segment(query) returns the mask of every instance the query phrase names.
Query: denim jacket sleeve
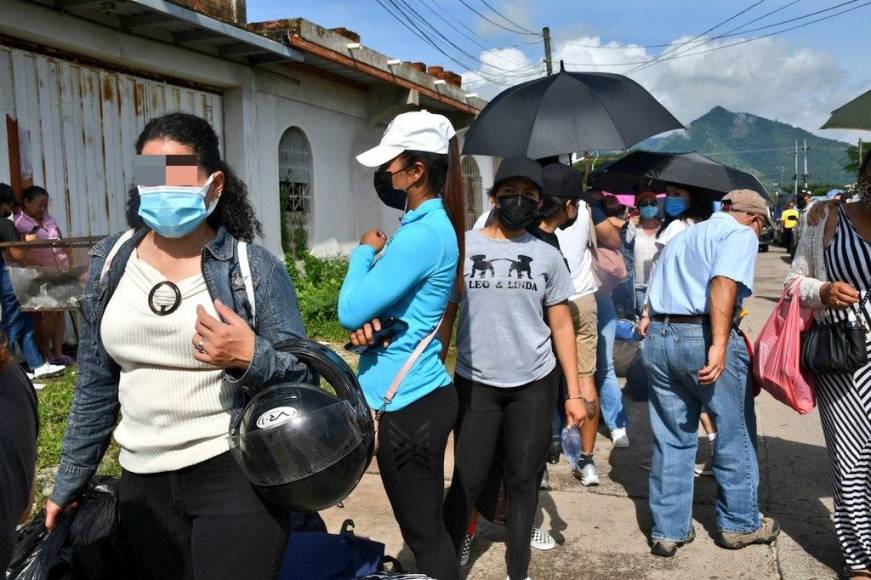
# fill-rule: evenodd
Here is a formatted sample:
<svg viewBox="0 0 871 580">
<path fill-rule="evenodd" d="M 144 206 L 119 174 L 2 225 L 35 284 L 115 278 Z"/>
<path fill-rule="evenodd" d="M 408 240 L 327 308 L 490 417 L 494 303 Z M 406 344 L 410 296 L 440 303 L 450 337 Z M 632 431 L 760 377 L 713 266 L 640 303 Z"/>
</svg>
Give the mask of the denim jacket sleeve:
<svg viewBox="0 0 871 580">
<path fill-rule="evenodd" d="M 239 386 L 251 395 L 268 386 L 284 381 L 307 381 L 310 377 L 308 368 L 291 354 L 277 350 L 274 345 L 283 341 L 293 339 L 306 339 L 306 333 L 302 322 L 295 289 L 283 263 L 263 248 L 251 245 L 250 249 L 256 253 L 256 258 L 251 260 L 252 270 L 261 273 L 260 282 L 255 284 L 255 297 L 256 307 L 254 356 L 251 363 L 245 371 L 227 370 L 224 378 L 232 385 Z"/>
<path fill-rule="evenodd" d="M 70 412 L 62 443 L 61 460 L 50 500 L 62 506 L 69 504 L 85 487 L 96 471 L 109 444 L 119 414 L 118 387 L 120 369 L 106 352 L 100 339 L 100 323 L 105 287 L 100 280 L 101 270 L 107 253 L 118 236 L 113 236 L 99 244 L 92 250 L 87 282 L 80 304 L 82 323 L 79 330 L 79 343 L 77 361 L 78 373 Z"/>
</svg>

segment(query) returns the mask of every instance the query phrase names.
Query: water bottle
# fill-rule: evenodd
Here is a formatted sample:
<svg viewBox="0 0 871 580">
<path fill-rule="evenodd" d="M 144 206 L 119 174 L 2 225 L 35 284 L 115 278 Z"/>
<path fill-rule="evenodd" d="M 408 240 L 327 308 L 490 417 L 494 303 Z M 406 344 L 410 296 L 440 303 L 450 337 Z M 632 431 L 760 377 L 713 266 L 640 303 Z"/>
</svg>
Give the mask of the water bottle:
<svg viewBox="0 0 871 580">
<path fill-rule="evenodd" d="M 577 426 L 573 425 L 563 428 L 561 434 L 562 450 L 570 465 L 573 470 L 576 468 L 580 457 L 581 447 L 581 435 Z"/>
</svg>

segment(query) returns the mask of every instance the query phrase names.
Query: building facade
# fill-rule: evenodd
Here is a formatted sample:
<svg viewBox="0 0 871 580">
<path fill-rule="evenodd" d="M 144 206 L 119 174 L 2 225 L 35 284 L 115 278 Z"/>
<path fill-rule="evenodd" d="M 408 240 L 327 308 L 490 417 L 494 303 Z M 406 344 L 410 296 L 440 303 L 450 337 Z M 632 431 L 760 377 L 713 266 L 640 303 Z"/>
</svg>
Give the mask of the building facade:
<svg viewBox="0 0 871 580">
<path fill-rule="evenodd" d="M 246 24 L 244 1 L 190 0 L 171 3 L 160 0 L 57 0 L 51 1 L 0 0 L 0 180 L 19 188 L 30 183 L 45 186 L 51 196 L 50 210 L 66 236 L 100 236 L 125 229 L 125 206 L 132 179 L 135 140 L 149 118 L 173 111 L 189 112 L 208 119 L 219 134 L 225 159 L 248 185 L 251 200 L 264 227 L 263 244 L 276 253 L 304 247 L 319 256 L 347 253 L 367 229 L 377 226 L 391 232 L 398 224 L 399 213 L 380 204 L 372 186 L 372 171 L 358 165 L 354 155 L 376 144 L 390 119 L 400 112 L 422 108 L 447 115 L 458 129 L 466 128 L 486 103 L 462 91 L 457 76 L 444 69 L 391 59 L 367 48 L 348 30 L 330 31 L 302 19 Z M 486 207 L 485 190 L 493 183 L 494 159 L 470 156 L 462 161 L 467 197 L 467 220 L 473 219 Z"/>
</svg>

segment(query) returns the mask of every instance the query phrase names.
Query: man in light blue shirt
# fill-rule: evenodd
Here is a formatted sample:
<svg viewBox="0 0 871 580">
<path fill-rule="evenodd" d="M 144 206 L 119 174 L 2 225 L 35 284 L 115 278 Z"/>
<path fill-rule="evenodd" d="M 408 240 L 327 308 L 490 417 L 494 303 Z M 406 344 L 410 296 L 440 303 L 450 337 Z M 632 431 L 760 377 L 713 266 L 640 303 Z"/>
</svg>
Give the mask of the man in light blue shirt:
<svg viewBox="0 0 871 580">
<path fill-rule="evenodd" d="M 749 369 L 750 359 L 743 337 L 736 331 L 734 321 L 744 299 L 752 293 L 759 234 L 769 220 L 767 204 L 758 193 L 748 190 L 734 190 L 723 198 L 723 211 L 675 237 L 659 255 L 648 289 L 648 308 L 640 327 L 645 334 L 644 357 L 650 380 L 650 418 L 655 441 L 650 480 L 650 506 L 653 519 L 652 554 L 671 558 L 678 548 L 696 537 L 692 524 L 693 468 L 696 454 L 698 417 L 704 407 L 716 424 L 718 435 L 714 442 L 713 470 L 718 486 L 716 509 L 719 532 L 715 540 L 722 548 L 737 549 L 753 544 L 773 542 L 781 529 L 773 518 L 760 518 L 757 492 L 759 476 L 756 448 L 756 423 Z"/>
</svg>

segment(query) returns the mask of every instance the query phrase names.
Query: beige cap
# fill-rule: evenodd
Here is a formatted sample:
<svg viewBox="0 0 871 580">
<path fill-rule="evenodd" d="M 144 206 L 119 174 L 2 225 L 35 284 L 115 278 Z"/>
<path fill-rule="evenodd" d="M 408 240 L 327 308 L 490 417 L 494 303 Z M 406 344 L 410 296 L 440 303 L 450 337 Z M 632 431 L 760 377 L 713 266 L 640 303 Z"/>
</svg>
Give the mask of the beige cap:
<svg viewBox="0 0 871 580">
<path fill-rule="evenodd" d="M 757 192 L 747 189 L 739 189 L 731 191 L 722 198 L 723 204 L 730 203 L 732 211 L 739 211 L 745 213 L 764 217 L 770 223 L 769 209 L 766 200 Z"/>
</svg>

